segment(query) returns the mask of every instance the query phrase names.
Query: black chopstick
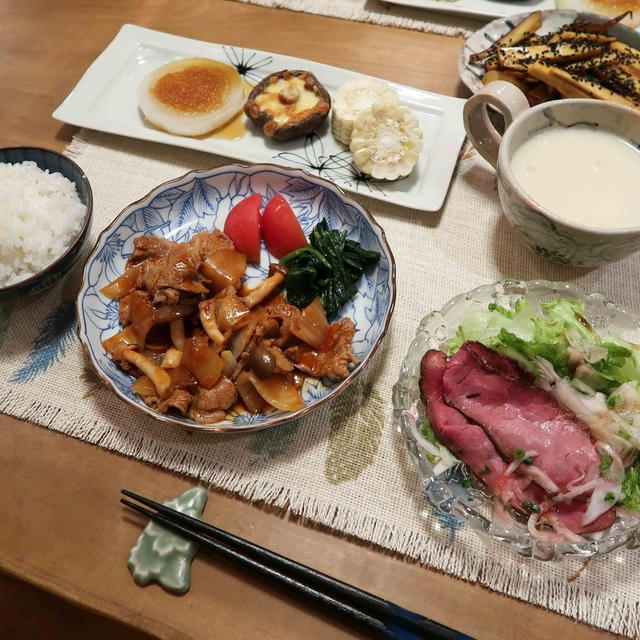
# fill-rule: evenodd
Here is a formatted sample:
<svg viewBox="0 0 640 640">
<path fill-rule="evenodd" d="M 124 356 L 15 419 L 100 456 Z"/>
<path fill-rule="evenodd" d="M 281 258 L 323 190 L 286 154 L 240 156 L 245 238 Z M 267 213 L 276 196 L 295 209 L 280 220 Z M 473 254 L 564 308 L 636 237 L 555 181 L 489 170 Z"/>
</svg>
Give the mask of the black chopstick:
<svg viewBox="0 0 640 640">
<path fill-rule="evenodd" d="M 144 515 L 184 536 L 193 540 L 203 547 L 216 552 L 227 559 L 232 560 L 244 567 L 250 569 L 275 582 L 309 598 L 313 601 L 334 611 L 347 619 L 364 627 L 376 637 L 385 640 L 391 640 L 397 637 L 392 632 L 386 625 L 366 612 L 335 599 L 275 569 L 263 564 L 200 533 L 187 528 L 175 521 L 160 513 L 156 513 L 139 506 L 125 499 L 120 499 L 124 504 Z M 419 636 L 408 634 L 408 640 L 420 640 Z"/>
<path fill-rule="evenodd" d="M 288 587 L 306 595 L 316 602 L 324 605 L 365 626 L 378 637 L 387 638 L 450 640 L 474 640 L 468 636 L 320 572 L 254 544 L 227 532 L 127 490 L 122 489 L 122 493 L 154 509 L 157 513 L 143 508 L 125 499 L 121 500 L 124 504 L 196 541 L 204 547 L 211 549 Z"/>
</svg>

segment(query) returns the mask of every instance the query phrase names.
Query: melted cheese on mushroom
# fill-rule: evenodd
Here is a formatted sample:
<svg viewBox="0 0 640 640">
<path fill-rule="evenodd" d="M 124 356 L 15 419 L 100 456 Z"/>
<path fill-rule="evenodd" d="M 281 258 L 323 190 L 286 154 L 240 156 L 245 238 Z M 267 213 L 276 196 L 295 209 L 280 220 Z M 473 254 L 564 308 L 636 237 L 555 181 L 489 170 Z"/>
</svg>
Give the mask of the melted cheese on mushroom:
<svg viewBox="0 0 640 640">
<path fill-rule="evenodd" d="M 305 88 L 305 80 L 300 77 L 292 77 L 288 79 L 280 78 L 270 83 L 264 91 L 256 97 L 255 101 L 262 111 L 269 113 L 275 122 L 280 125 L 305 118 L 318 104 L 323 98 L 312 90 Z"/>
</svg>

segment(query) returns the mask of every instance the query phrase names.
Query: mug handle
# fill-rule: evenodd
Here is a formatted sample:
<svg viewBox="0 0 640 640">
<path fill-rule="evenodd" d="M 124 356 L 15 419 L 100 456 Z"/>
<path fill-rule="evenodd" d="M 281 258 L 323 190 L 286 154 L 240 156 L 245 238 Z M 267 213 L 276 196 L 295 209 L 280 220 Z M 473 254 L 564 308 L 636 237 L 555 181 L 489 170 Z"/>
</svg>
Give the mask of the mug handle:
<svg viewBox="0 0 640 640">
<path fill-rule="evenodd" d="M 504 118 L 506 130 L 517 116 L 531 107 L 524 93 L 514 85 L 505 81 L 497 80 L 488 83 L 477 93 L 466 101 L 463 110 L 463 116 L 464 126 L 468 137 L 478 152 L 496 169 L 499 149 L 502 138 L 488 118 L 487 105 L 493 106 L 501 113 Z"/>
</svg>

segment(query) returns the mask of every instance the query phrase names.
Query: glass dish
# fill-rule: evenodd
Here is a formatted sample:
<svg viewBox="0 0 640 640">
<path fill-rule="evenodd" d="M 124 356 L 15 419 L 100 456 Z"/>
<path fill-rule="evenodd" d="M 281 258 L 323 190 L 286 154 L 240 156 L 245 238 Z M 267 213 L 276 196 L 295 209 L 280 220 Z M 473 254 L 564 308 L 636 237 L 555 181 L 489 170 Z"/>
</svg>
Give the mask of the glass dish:
<svg viewBox="0 0 640 640">
<path fill-rule="evenodd" d="M 461 317 L 471 305 L 487 305 L 492 302 L 512 309 L 516 299 L 524 297 L 534 305 L 557 298 L 578 299 L 585 304 L 587 319 L 598 332 L 609 330 L 632 342 L 640 342 L 640 317 L 620 308 L 600 294 L 588 294 L 573 284 L 542 281 L 525 282 L 514 280 L 504 280 L 493 284 L 481 286 L 451 299 L 441 310 L 430 313 L 421 321 L 402 365 L 399 379 L 393 390 L 394 411 L 407 445 L 410 457 L 418 471 L 423 496 L 442 513 L 455 516 L 481 535 L 504 542 L 522 556 L 546 560 L 556 560 L 566 556 L 583 557 L 601 556 L 621 547 L 633 548 L 640 545 L 640 516 L 618 515 L 613 525 L 606 531 L 593 534 L 583 534 L 584 542 L 548 542 L 532 537 L 527 530 L 505 525 L 492 519 L 492 499 L 474 475 L 460 462 L 446 468 L 431 464 L 419 442 L 417 424 L 425 415 L 418 388 L 421 358 L 428 349 L 439 348 L 455 333 Z"/>
</svg>

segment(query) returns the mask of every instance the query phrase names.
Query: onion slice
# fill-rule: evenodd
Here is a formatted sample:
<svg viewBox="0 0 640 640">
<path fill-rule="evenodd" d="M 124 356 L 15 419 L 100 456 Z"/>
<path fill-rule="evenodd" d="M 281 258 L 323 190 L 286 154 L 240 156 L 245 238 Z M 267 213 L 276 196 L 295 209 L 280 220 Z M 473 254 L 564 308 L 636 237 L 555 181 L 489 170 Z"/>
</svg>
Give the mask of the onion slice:
<svg viewBox="0 0 640 640">
<path fill-rule="evenodd" d="M 266 379 L 261 379 L 252 372 L 247 372 L 248 378 L 257 391 L 268 404 L 278 409 L 286 411 L 294 411 L 304 407 L 304 403 L 297 388 L 286 376 L 276 374 Z"/>
<path fill-rule="evenodd" d="M 582 519 L 582 525 L 585 526 L 595 521 L 598 517 L 612 508 L 620 496 L 621 488 L 619 484 L 610 481 L 602 480 L 595 488 L 590 498 L 585 512 Z M 609 500 L 605 499 L 609 496 Z"/>
</svg>

